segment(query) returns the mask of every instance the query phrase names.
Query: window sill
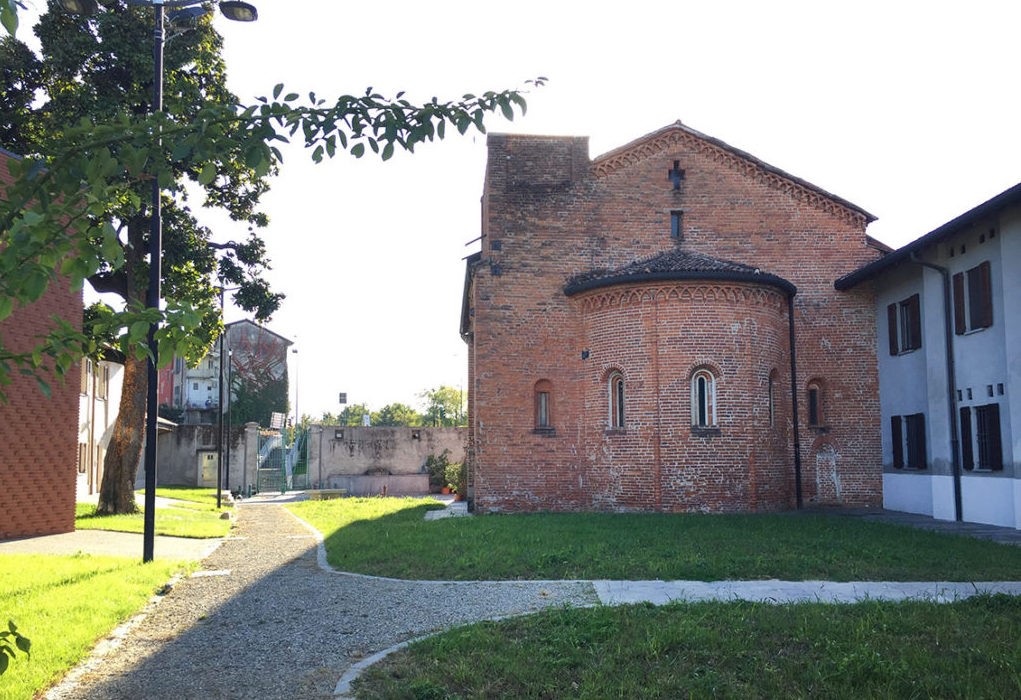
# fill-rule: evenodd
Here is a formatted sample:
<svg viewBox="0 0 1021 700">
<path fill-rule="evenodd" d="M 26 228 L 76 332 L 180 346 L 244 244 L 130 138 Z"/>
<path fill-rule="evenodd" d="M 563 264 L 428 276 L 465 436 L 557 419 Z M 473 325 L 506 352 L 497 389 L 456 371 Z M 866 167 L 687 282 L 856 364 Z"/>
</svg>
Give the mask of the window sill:
<svg viewBox="0 0 1021 700">
<path fill-rule="evenodd" d="M 963 333 L 959 335 L 967 336 L 976 334 L 986 330 L 986 329 L 992 327 L 991 326 L 987 326 L 976 328 L 972 328 L 968 329 Z"/>
<path fill-rule="evenodd" d="M 692 435 L 699 437 L 715 437 L 719 436 L 723 433 L 719 427 L 714 427 L 692 426 L 691 431 Z"/>
<path fill-rule="evenodd" d="M 546 437 L 556 437 L 556 432 L 555 428 L 551 427 L 538 427 L 533 429 L 532 433 L 539 436 Z"/>
<path fill-rule="evenodd" d="M 900 351 L 894 356 L 897 357 L 905 356 L 913 354 L 918 351 L 921 350 L 921 346 L 919 346 L 914 348 L 906 349 Z"/>
<path fill-rule="evenodd" d="M 830 433 L 830 427 L 825 425 L 808 425 L 808 429 L 818 434 L 823 435 Z"/>
<path fill-rule="evenodd" d="M 608 428 L 604 429 L 604 435 L 608 436 L 623 435 L 627 435 L 627 429 L 622 427 L 616 427 L 614 428 Z"/>
</svg>

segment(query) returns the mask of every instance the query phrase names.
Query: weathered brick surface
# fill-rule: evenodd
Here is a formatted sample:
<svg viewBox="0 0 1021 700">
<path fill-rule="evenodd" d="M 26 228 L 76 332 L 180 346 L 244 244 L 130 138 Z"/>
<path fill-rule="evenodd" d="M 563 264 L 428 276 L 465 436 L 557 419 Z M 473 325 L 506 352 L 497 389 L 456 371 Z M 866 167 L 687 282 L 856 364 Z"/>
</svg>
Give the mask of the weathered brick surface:
<svg viewBox="0 0 1021 700">
<path fill-rule="evenodd" d="M 878 255 L 866 242 L 867 215 L 856 207 L 678 125 L 655 133 L 590 162 L 585 138 L 491 135 L 483 205 L 483 244 L 480 258 L 472 262 L 468 289 L 471 495 L 478 510 L 665 510 L 748 511 L 788 509 L 795 501 L 794 446 L 786 293 L 772 285 L 709 279 L 670 280 L 613 286 L 565 296 L 564 285 L 573 275 L 623 266 L 676 247 L 751 266 L 793 282 L 803 487 L 806 502 L 877 505 L 881 499 L 881 461 L 873 303 L 869 292 L 838 293 L 832 280 Z M 692 430 L 690 377 L 703 365 L 717 375 L 718 430 L 707 435 Z M 626 428 L 608 431 L 608 376 L 617 369 L 626 380 Z M 553 433 L 534 430 L 534 390 L 540 379 L 551 383 Z M 808 427 L 806 387 L 811 380 L 823 387 L 823 427 Z M 678 243 L 670 238 L 670 210 L 683 210 L 684 239 Z M 676 160 L 686 174 L 676 191 L 666 174 Z M 768 383 L 774 377 L 774 423 L 769 420 Z"/>
<path fill-rule="evenodd" d="M 50 376 L 51 398 L 46 398 L 33 378 L 17 375 L 3 389 L 7 397 L 7 403 L 0 403 L 0 539 L 66 532 L 74 530 L 74 511 L 79 405 L 79 385 L 77 372 L 72 371 L 65 382 Z M 7 348 L 18 353 L 33 347 L 38 336 L 43 335 L 52 327 L 51 319 L 55 314 L 80 328 L 83 309 L 81 291 L 71 292 L 67 279 L 57 279 L 39 301 L 28 307 L 20 308 L 0 324 L 0 337 Z M 0 185 L 9 184 L 8 156 L 0 151 Z"/>
</svg>

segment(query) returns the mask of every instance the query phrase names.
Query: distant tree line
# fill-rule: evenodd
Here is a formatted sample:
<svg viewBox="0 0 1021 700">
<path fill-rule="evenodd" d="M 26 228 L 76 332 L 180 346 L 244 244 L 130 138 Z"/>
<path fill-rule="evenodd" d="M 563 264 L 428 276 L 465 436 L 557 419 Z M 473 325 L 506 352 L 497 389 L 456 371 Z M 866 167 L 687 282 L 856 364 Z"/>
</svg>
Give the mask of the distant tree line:
<svg viewBox="0 0 1021 700">
<path fill-rule="evenodd" d="M 403 403 L 395 402 L 374 411 L 365 403 L 349 404 L 339 413 L 324 412 L 318 421 L 324 424 L 358 426 L 364 425 L 365 416 L 369 416 L 371 426 L 462 426 L 466 424 L 465 395 L 462 389 L 445 386 L 441 386 L 419 394 L 422 411 Z M 310 416 L 302 416 L 303 424 L 315 421 Z"/>
</svg>

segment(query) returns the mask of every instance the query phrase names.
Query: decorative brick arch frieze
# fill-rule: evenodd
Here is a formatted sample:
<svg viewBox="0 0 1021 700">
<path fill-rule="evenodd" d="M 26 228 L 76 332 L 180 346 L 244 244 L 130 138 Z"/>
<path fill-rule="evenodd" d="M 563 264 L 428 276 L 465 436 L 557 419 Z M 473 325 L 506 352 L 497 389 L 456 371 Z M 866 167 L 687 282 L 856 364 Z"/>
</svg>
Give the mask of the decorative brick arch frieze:
<svg viewBox="0 0 1021 700">
<path fill-rule="evenodd" d="M 715 360 L 697 357 L 688 365 L 686 370 L 681 378 L 685 381 L 690 381 L 698 371 L 703 370 L 707 371 L 713 375 L 715 379 L 719 380 L 724 377 L 724 373 L 721 367 Z"/>
<path fill-rule="evenodd" d="M 692 133 L 678 128 L 669 130 L 633 147 L 594 161 L 591 168 L 593 176 L 598 179 L 607 177 L 620 170 L 634 165 L 678 145 L 697 151 L 714 162 L 737 171 L 750 178 L 801 203 L 805 203 L 844 221 L 864 231 L 868 222 L 864 214 L 841 204 L 825 194 L 805 186 L 765 168 L 756 162 L 703 139 Z"/>
<path fill-rule="evenodd" d="M 654 300 L 658 302 L 666 301 L 743 304 L 771 308 L 782 312 L 786 307 L 785 297 L 777 291 L 767 287 L 733 284 L 694 283 L 682 281 L 671 285 L 614 287 L 586 294 L 581 298 L 582 310 L 587 313 L 619 307 L 637 306 Z"/>
</svg>

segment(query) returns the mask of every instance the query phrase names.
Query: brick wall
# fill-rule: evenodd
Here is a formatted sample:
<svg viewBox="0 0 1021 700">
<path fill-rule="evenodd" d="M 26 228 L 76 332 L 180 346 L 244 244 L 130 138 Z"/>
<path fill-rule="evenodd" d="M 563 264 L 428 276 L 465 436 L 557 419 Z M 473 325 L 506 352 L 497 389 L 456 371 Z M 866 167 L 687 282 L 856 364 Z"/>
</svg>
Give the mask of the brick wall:
<svg viewBox="0 0 1021 700">
<path fill-rule="evenodd" d="M 41 392 L 34 379 L 15 375 L 11 383 L 3 388 L 8 401 L 0 404 L 0 539 L 65 532 L 74 530 L 74 514 L 79 404 L 78 372 L 71 371 L 65 381 L 48 376 L 52 394 L 49 399 Z M 6 347 L 13 351 L 23 351 L 34 346 L 36 337 L 45 334 L 52 325 L 50 318 L 57 315 L 80 327 L 83 307 L 81 291 L 71 291 L 66 280 L 58 279 L 39 301 L 29 307 L 16 309 L 12 315 L 0 323 L 0 337 Z M 0 152 L 0 185 L 10 183 L 7 153 Z"/>
<path fill-rule="evenodd" d="M 832 280 L 877 256 L 865 241 L 866 212 L 712 139 L 676 124 L 590 162 L 586 139 L 491 135 L 483 204 L 483 246 L 469 285 L 470 436 L 473 499 L 479 510 L 550 509 L 747 511 L 786 509 L 794 504 L 794 456 L 786 295 L 771 286 L 707 280 L 685 280 L 602 289 L 566 297 L 566 280 L 577 274 L 620 267 L 675 247 L 760 268 L 797 285 L 794 306 L 803 483 L 806 502 L 873 505 L 880 502 L 881 474 L 873 308 L 870 292 L 835 293 Z M 699 435 L 691 429 L 690 374 L 701 365 L 711 367 L 718 378 L 719 432 Z M 607 372 L 617 369 L 626 377 L 628 423 L 623 431 L 607 430 Z M 545 380 L 552 386 L 553 431 L 534 431 L 535 382 Z M 806 392 L 810 380 L 822 388 L 823 418 L 820 427 L 808 427 Z M 670 211 L 683 209 L 683 241 L 670 238 Z M 676 160 L 686 175 L 676 190 L 667 174 Z M 774 424 L 769 423 L 769 374 L 774 374 Z"/>
</svg>

